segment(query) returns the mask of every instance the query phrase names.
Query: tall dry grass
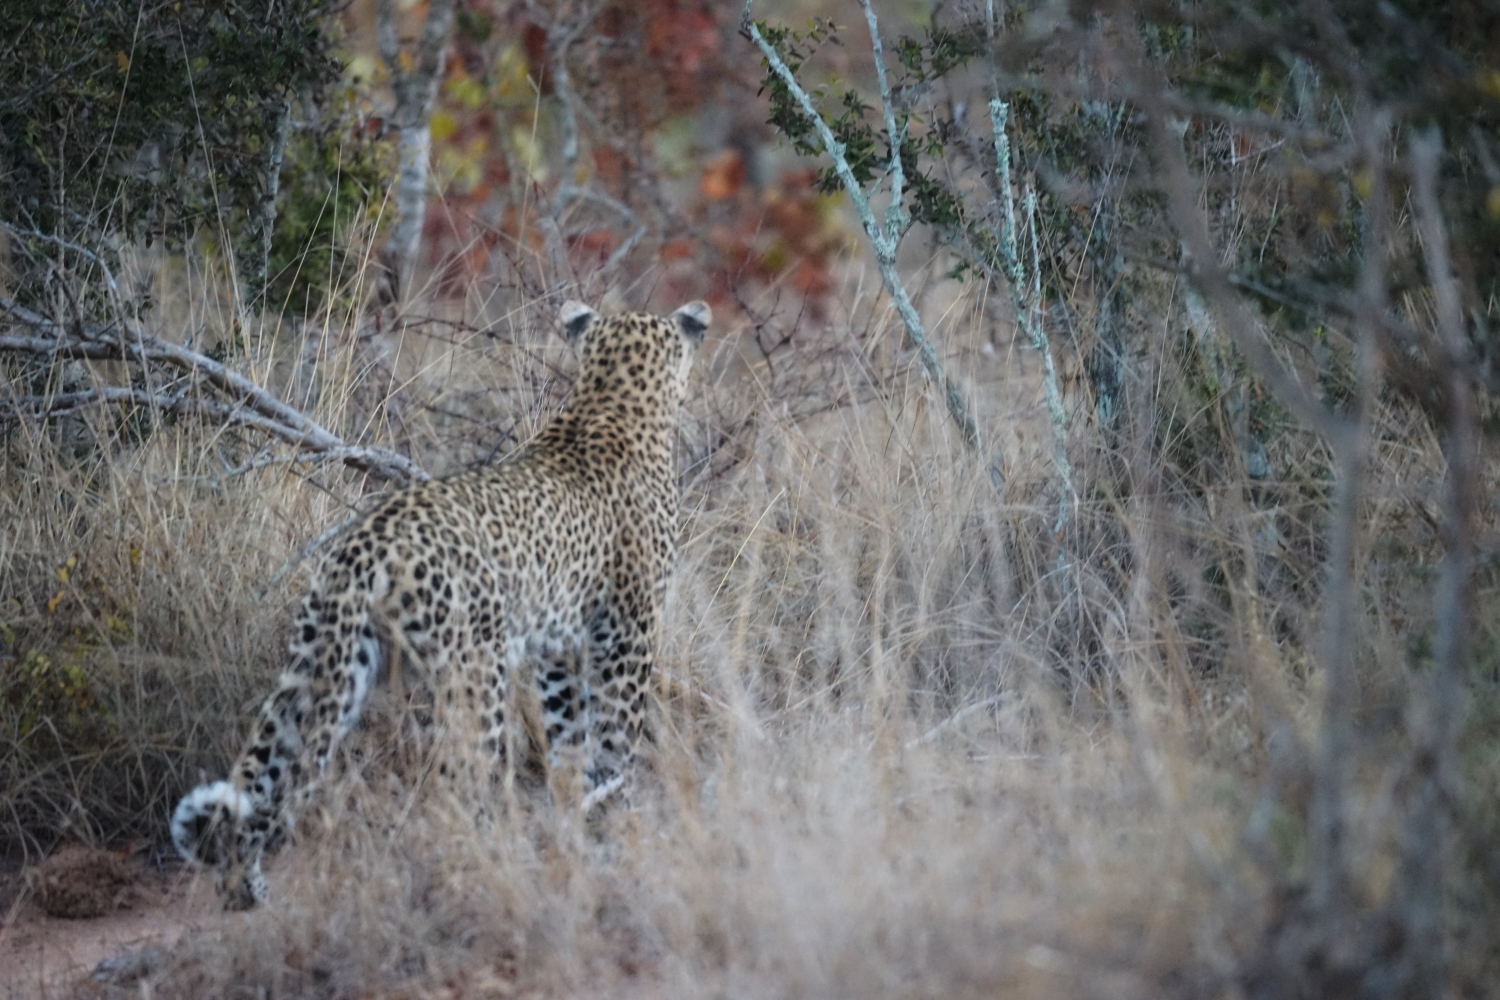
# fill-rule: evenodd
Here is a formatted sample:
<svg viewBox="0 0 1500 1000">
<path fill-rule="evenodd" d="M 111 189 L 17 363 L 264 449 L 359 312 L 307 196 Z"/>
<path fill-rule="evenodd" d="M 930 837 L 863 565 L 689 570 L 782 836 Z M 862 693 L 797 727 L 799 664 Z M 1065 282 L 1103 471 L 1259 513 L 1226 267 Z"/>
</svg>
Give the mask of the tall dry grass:
<svg viewBox="0 0 1500 1000">
<path fill-rule="evenodd" d="M 1052 535 L 1058 497 L 1033 361 L 970 293 L 944 284 L 924 300 L 971 388 L 990 450 L 975 456 L 953 434 L 884 309 L 854 277 L 834 318 L 766 355 L 733 320 L 715 329 L 682 430 L 685 525 L 670 600 L 647 765 L 629 804 L 590 824 L 536 791 L 479 811 L 456 790 L 391 777 L 376 725 L 350 748 L 347 772 L 271 866 L 272 904 L 248 915 L 205 921 L 144 984 L 86 989 L 158 996 L 1242 996 L 1256 949 L 1305 863 L 1306 747 L 1316 740 L 1318 602 L 1327 459 L 1311 441 L 1286 433 L 1271 481 L 1222 474 L 1234 441 L 1184 386 L 1167 350 L 1141 362 L 1137 412 L 1184 415 L 1104 432 L 1076 404 L 1077 513 L 1063 537 Z M 308 569 L 298 549 L 358 507 L 370 484 L 339 468 L 293 465 L 222 429 L 185 421 L 144 427 L 96 413 L 48 425 L 8 424 L 0 480 L 0 585 L 7 677 L 0 747 L 0 837 L 34 856 L 64 837 L 100 842 L 161 836 L 170 802 L 204 773 L 220 774 L 278 666 L 289 609 Z M 426 322 L 377 332 L 335 322 L 244 337 L 242 364 L 352 439 L 395 440 L 434 472 L 492 459 L 526 438 L 566 389 L 569 362 L 543 303 L 519 300 L 513 309 L 473 301 Z M 1372 746 L 1400 714 L 1428 604 L 1440 455 L 1421 417 L 1393 402 L 1378 415 L 1380 457 L 1366 504 L 1360 707 Z M 1457 971 L 1474 996 L 1492 988 L 1494 904 L 1472 888 L 1496 816 L 1482 796 L 1500 777 L 1493 707 L 1473 713 L 1469 854 L 1454 865 Z M 1389 891 L 1401 768 L 1363 755 L 1349 848 L 1369 900 Z"/>
</svg>

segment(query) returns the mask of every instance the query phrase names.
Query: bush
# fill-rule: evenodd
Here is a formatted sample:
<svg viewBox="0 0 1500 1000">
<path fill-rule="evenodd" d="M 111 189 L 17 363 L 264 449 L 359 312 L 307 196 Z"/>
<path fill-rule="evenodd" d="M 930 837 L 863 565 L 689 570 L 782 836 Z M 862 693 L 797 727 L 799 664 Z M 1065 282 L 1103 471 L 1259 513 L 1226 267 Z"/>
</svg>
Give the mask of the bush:
<svg viewBox="0 0 1500 1000">
<path fill-rule="evenodd" d="M 118 247 L 120 239 L 181 245 L 201 230 L 216 234 L 232 247 L 245 287 L 255 294 L 263 284 L 280 164 L 288 137 L 293 104 L 316 109 L 341 70 L 321 18 L 324 5 L 313 0 L 242 0 L 226 4 L 203 0 L 143 5 L 123 0 L 40 0 L 32 3 L 0 5 L 0 38 L 10 39 L 0 63 L 0 133 L 0 219 L 24 231 L 73 238 L 91 247 Z M 16 291 L 24 304 L 40 302 L 43 266 L 22 256 L 17 261 Z"/>
</svg>

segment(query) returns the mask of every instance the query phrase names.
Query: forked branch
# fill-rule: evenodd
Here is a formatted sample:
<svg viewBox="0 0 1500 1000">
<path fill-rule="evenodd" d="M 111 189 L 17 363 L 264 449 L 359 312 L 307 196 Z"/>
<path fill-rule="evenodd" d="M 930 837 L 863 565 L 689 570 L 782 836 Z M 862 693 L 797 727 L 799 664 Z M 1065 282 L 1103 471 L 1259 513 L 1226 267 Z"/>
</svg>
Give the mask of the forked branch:
<svg viewBox="0 0 1500 1000">
<path fill-rule="evenodd" d="M 945 371 L 921 319 L 896 269 L 896 251 L 910 221 L 902 204 L 905 176 L 902 158 L 904 127 L 897 127 L 894 101 L 886 74 L 876 16 L 869 0 L 860 0 L 870 33 L 884 119 L 889 137 L 890 156 L 885 175 L 890 181 L 890 198 L 883 223 L 876 218 L 870 196 L 876 188 L 867 192 L 857 179 L 845 148 L 792 70 L 750 16 L 751 0 L 747 0 L 740 30 L 760 51 L 767 65 L 785 85 L 811 123 L 857 213 L 874 253 L 882 280 L 930 378 L 942 388 L 948 412 L 970 448 L 979 448 L 979 431 L 961 388 Z"/>
</svg>

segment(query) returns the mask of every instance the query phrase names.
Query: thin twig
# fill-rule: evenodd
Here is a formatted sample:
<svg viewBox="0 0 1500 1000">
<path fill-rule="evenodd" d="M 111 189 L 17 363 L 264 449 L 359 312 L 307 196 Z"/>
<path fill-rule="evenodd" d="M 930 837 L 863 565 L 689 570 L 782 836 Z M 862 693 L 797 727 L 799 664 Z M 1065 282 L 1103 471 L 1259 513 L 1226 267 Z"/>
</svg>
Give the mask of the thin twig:
<svg viewBox="0 0 1500 1000">
<path fill-rule="evenodd" d="M 83 246 L 52 234 L 45 233 L 33 228 L 22 227 L 0 220 L 0 228 L 21 239 L 38 239 L 76 253 L 90 261 L 100 268 L 110 293 L 112 302 L 122 314 L 121 298 L 117 282 L 107 262 L 95 252 Z"/>
<path fill-rule="evenodd" d="M 357 521 L 365 517 L 366 511 L 357 510 L 342 521 L 327 529 L 302 547 L 282 564 L 263 585 L 253 593 L 253 599 L 258 603 L 297 566 L 309 556 Z"/>
</svg>

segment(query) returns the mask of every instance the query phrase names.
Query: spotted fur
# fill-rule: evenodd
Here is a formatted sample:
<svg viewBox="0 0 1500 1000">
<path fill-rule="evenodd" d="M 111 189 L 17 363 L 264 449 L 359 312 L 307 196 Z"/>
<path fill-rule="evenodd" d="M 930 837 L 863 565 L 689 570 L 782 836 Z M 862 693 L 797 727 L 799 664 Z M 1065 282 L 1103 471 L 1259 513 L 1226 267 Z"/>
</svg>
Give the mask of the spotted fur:
<svg viewBox="0 0 1500 1000">
<path fill-rule="evenodd" d="M 641 734 L 666 580 L 675 555 L 679 499 L 672 453 L 673 429 L 693 355 L 711 318 L 707 304 L 695 301 L 665 319 L 637 313 L 604 318 L 573 302 L 562 309 L 562 328 L 581 349 L 581 371 L 569 404 L 525 449 L 504 464 L 402 489 L 334 542 L 303 597 L 281 680 L 260 711 L 249 745 L 225 780 L 198 787 L 180 801 L 172 820 L 173 841 L 183 857 L 213 869 L 230 908 L 248 908 L 266 896 L 260 856 L 281 834 L 290 810 L 317 785 L 339 740 L 352 728 L 382 666 L 404 660 L 432 694 L 434 722 L 450 732 L 461 721 L 474 731 L 485 760 L 505 755 L 509 685 L 533 681 L 552 759 L 566 746 L 583 765 L 586 783 L 599 795 L 616 786 Z"/>
</svg>

